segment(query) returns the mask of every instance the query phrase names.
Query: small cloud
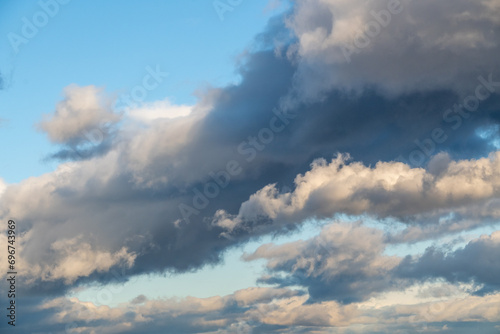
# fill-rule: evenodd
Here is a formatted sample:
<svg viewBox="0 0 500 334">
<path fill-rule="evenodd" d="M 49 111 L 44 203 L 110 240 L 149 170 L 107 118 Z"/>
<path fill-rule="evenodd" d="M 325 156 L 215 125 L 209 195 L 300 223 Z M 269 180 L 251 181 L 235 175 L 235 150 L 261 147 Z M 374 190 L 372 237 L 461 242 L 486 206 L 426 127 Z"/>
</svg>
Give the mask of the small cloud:
<svg viewBox="0 0 500 334">
<path fill-rule="evenodd" d="M 46 132 L 52 142 L 56 143 L 76 145 L 86 141 L 94 141 L 100 138 L 110 125 L 117 123 L 122 117 L 112 111 L 111 102 L 105 99 L 102 95 L 102 90 L 94 86 L 88 86 L 82 87 L 75 85 L 70 85 L 64 89 L 65 98 L 56 107 L 54 113 L 45 116 L 43 120 L 37 125 L 40 130 Z"/>
<path fill-rule="evenodd" d="M 134 298 L 131 302 L 131 304 L 141 304 L 147 301 L 148 300 L 147 297 L 142 294 Z"/>
</svg>

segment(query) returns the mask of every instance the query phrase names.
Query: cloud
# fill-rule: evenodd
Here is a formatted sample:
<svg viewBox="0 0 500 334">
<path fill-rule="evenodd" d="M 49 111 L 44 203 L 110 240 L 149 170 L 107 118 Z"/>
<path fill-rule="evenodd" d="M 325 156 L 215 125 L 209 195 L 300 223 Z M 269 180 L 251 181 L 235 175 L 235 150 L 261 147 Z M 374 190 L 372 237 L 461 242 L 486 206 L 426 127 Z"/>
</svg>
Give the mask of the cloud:
<svg viewBox="0 0 500 334">
<path fill-rule="evenodd" d="M 492 328 L 500 322 L 499 295 L 494 292 L 499 288 L 489 290 L 489 295 L 471 296 L 475 289 L 458 284 L 446 285 L 435 278 L 460 277 L 464 267 L 471 266 L 470 273 L 489 273 L 498 247 L 498 232 L 475 239 L 462 249 L 458 249 L 447 255 L 447 259 L 460 259 L 465 265 L 448 264 L 448 260 L 437 263 L 420 264 L 428 261 L 429 248 L 421 256 L 415 255 L 412 259 L 384 255 L 387 239 L 381 230 L 357 224 L 333 222 L 325 227 L 319 235 L 310 239 L 278 245 L 267 244 L 246 256 L 247 260 L 265 259 L 269 273 L 277 278 L 274 282 L 267 277 L 268 283 L 280 283 L 283 287 L 253 287 L 237 291 L 227 296 L 148 299 L 141 295 L 117 307 L 100 306 L 73 298 L 59 297 L 36 301 L 35 305 L 20 299 L 20 313 L 29 304 L 30 319 L 44 319 L 43 322 L 21 322 L 19 329 L 28 332 L 40 331 L 47 332 L 65 329 L 70 332 L 135 333 L 147 331 L 151 333 L 196 333 L 200 332 L 231 333 L 242 331 L 306 333 L 316 331 L 323 333 L 344 329 L 353 333 L 370 331 L 412 333 L 433 330 L 439 333 L 445 321 L 448 328 L 460 327 L 461 322 L 470 322 L 485 329 Z M 96 259 L 85 255 L 91 250 L 73 240 L 62 240 L 51 247 L 77 259 Z M 286 285 L 307 287 L 310 293 L 290 289 Z M 491 254 L 490 258 L 477 262 L 478 254 Z M 430 276 L 425 267 L 441 269 Z M 416 270 L 400 270 L 405 266 Z M 420 275 L 406 275 L 410 272 Z M 103 264 L 109 261 L 96 261 Z"/>
<path fill-rule="evenodd" d="M 367 299 L 373 293 L 390 289 L 397 286 L 397 281 L 390 276 L 391 270 L 399 264 L 400 258 L 382 255 L 385 248 L 383 232 L 358 225 L 333 224 L 322 230 L 321 234 L 313 239 L 280 245 L 267 244 L 259 247 L 254 253 L 246 256 L 246 260 L 267 259 L 267 270 L 271 273 L 271 277 L 263 277 L 260 281 L 273 284 L 307 286 L 310 297 L 313 301 L 334 300 L 346 303 L 350 303 Z M 285 273 L 286 277 L 281 277 L 279 273 Z"/>
<path fill-rule="evenodd" d="M 138 304 L 126 303 L 114 308 L 99 306 L 73 298 L 55 298 L 41 302 L 32 309 L 38 317 L 43 317 L 44 321 L 38 324 L 27 322 L 19 322 L 19 329 L 28 332 L 53 332 L 66 331 L 70 333 L 142 333 L 146 330 L 150 333 L 247 333 L 251 332 L 280 333 L 284 331 L 291 333 L 364 333 L 368 330 L 374 333 L 412 333 L 427 332 L 446 333 L 448 328 L 460 333 L 467 333 L 470 328 L 485 329 L 481 333 L 493 333 L 500 320 L 500 311 L 499 306 L 500 295 L 496 294 L 482 297 L 470 296 L 429 301 L 419 300 L 411 304 L 401 300 L 382 307 L 367 303 L 343 305 L 331 301 L 312 304 L 307 303 L 308 296 L 286 289 L 278 290 L 270 288 L 253 288 L 238 291 L 237 293 L 251 294 L 252 290 L 256 293 L 271 293 L 272 299 L 256 299 L 242 307 L 238 306 L 236 294 L 203 298 L 163 299 L 149 300 Z"/>
<path fill-rule="evenodd" d="M 454 161 L 450 161 L 446 155 L 438 155 L 431 162 L 428 170 L 421 168 L 412 168 L 408 165 L 398 162 L 380 162 L 372 167 L 356 162 L 349 162 L 348 156 L 340 155 L 329 163 L 322 158 L 313 162 L 309 171 L 295 178 L 295 190 L 281 194 L 275 184 L 268 185 L 254 194 L 242 204 L 237 215 L 232 216 L 221 210 L 215 216 L 213 223 L 227 230 L 229 234 L 234 231 L 269 227 L 268 223 L 283 224 L 303 221 L 311 217 L 326 218 L 342 213 L 353 215 L 369 214 L 379 218 L 394 217 L 401 219 L 410 218 L 420 218 L 425 215 L 448 213 L 465 206 L 473 205 L 498 198 L 500 186 L 500 176 L 499 172 L 500 152 L 494 152 L 488 158 Z"/>
<path fill-rule="evenodd" d="M 500 285 L 497 278 L 500 273 L 500 261 L 497 256 L 500 250 L 500 232 L 498 231 L 488 236 L 482 236 L 479 238 L 471 241 L 464 247 L 451 252 L 447 252 L 438 248 L 428 248 L 422 256 L 415 257 L 409 256 L 398 266 L 397 270 L 401 276 L 410 278 L 423 279 L 441 277 L 453 283 L 460 282 L 473 282 L 481 288 L 475 293 L 482 294 L 500 290 Z"/>
<path fill-rule="evenodd" d="M 253 63 L 257 70 L 246 69 L 248 77 L 241 86 L 209 91 L 188 116 L 151 122 L 150 127 L 120 131 L 111 150 L 87 160 L 62 165 L 57 171 L 23 181 L 5 191 L 0 206 L 0 217 L 14 217 L 23 222 L 24 229 L 38 235 L 25 249 L 26 263 L 37 263 L 52 267 L 56 265 L 50 246 L 58 239 L 70 239 L 80 235 L 83 243 L 103 245 L 103 252 L 115 254 L 124 248 L 137 256 L 127 275 L 152 272 L 192 270 L 220 260 L 220 254 L 228 247 L 264 233 L 281 229 L 282 225 L 268 225 L 262 229 L 246 229 L 246 224 L 255 219 L 269 220 L 287 217 L 290 228 L 311 217 L 330 216 L 338 210 L 354 214 L 373 213 L 381 216 L 398 215 L 402 217 L 441 208 L 449 209 L 471 202 L 478 203 L 496 195 L 487 184 L 495 181 L 494 164 L 497 158 L 466 161 L 450 162 L 448 167 L 455 175 L 455 181 L 475 176 L 468 187 L 462 189 L 455 187 L 451 190 L 455 197 L 446 200 L 446 183 L 453 184 L 440 166 L 432 168 L 434 173 L 395 162 L 381 162 L 374 167 L 367 167 L 360 163 L 349 164 L 341 159 L 328 164 L 318 159 L 311 171 L 297 177 L 294 172 L 307 165 L 308 153 L 295 155 L 295 142 L 287 142 L 290 134 L 286 134 L 245 166 L 245 156 L 234 152 L 239 146 L 245 127 L 252 128 L 246 133 L 258 132 L 260 124 L 250 117 L 255 112 L 262 119 L 276 117 L 271 113 L 252 108 L 234 113 L 249 96 L 266 93 L 273 87 L 258 87 L 257 82 L 263 69 Z M 207 182 L 212 181 L 211 173 L 222 170 L 228 161 L 236 159 L 245 167 L 217 197 L 211 200 L 201 214 L 192 217 L 191 223 L 183 222 L 179 210 L 179 204 L 192 204 L 195 189 L 202 189 Z M 276 186 L 265 186 L 270 182 L 286 182 L 294 177 L 300 181 L 294 191 L 280 194 Z M 238 224 L 211 224 L 211 219 L 219 211 Z M 90 280 L 106 280 L 106 272 L 86 272 Z M 242 227 L 230 240 L 219 236 L 235 226 Z M 253 61 L 269 65 L 269 54 L 259 54 Z M 482 166 L 491 172 L 483 179 L 474 173 Z M 241 207 L 241 223 L 229 213 Z M 85 277 L 71 277 L 66 283 L 80 284 Z M 234 123 L 224 123 L 228 115 L 236 118 Z M 49 232 L 53 226 L 58 226 L 58 236 Z M 41 278 L 33 284 L 45 284 Z M 272 70 L 281 71 L 277 65 Z"/>
<path fill-rule="evenodd" d="M 188 116 L 192 112 L 193 106 L 185 105 L 174 105 L 167 99 L 162 101 L 158 101 L 146 104 L 140 107 L 132 109 L 127 112 L 128 116 L 134 119 L 142 122 L 149 123 L 162 119 L 169 119 Z"/>
<path fill-rule="evenodd" d="M 105 333 L 122 332 L 137 333 L 146 330 L 150 333 L 158 333 L 163 332 L 167 329 L 170 333 L 193 333 L 199 331 L 214 331 L 220 328 L 231 327 L 237 322 L 237 318 L 254 323 L 245 313 L 257 305 L 289 298 L 298 295 L 296 291 L 285 289 L 261 288 L 251 288 L 240 290 L 231 295 L 202 298 L 189 297 L 182 299 L 166 299 L 143 300 L 139 303 L 133 302 L 114 308 L 99 306 L 73 298 L 68 299 L 63 297 L 53 299 L 40 303 L 37 308 L 40 313 L 50 312 L 51 315 L 40 330 L 53 330 L 61 323 L 70 333 L 83 331 Z M 22 325 L 29 327 L 26 323 Z"/>
<path fill-rule="evenodd" d="M 483 0 L 474 2 L 449 0 L 437 2 L 427 0 L 423 1 L 399 0 L 390 1 L 376 0 L 369 1 L 307 0 L 296 3 L 294 10 L 287 23 L 298 38 L 297 47 L 300 64 L 298 72 L 297 88 L 303 95 L 314 98 L 335 87 L 347 89 L 363 90 L 367 86 L 373 86 L 390 95 L 418 90 L 453 89 L 463 93 L 482 71 L 498 73 L 498 60 L 500 25 L 498 18 L 500 9 L 496 0 Z"/>
<path fill-rule="evenodd" d="M 55 143 L 76 145 L 86 141 L 98 140 L 103 141 L 102 135 L 104 130 L 111 125 L 116 123 L 121 119 L 120 115 L 114 113 L 111 109 L 111 101 L 106 101 L 101 90 L 94 86 L 81 87 L 76 85 L 72 85 L 65 88 L 64 93 L 64 100 L 57 104 L 54 114 L 45 115 L 44 120 L 38 124 L 39 129 L 47 133 L 51 141 Z"/>
<path fill-rule="evenodd" d="M 396 306 L 396 312 L 403 314 L 411 314 L 413 317 L 422 319 L 431 322 L 442 322 L 446 321 L 453 322 L 484 321 L 498 321 L 500 317 L 500 309 L 498 305 L 499 295 L 495 294 L 482 298 L 471 296 L 466 298 L 437 302 L 408 306 Z"/>
<path fill-rule="evenodd" d="M 56 171 L 27 179 L 6 189 L 0 203 L 0 219 L 13 217 L 21 223 L 22 232 L 34 236 L 23 247 L 23 264 L 57 269 L 56 273 L 40 271 L 31 283 L 22 282 L 31 292 L 58 295 L 77 285 L 93 281 L 106 282 L 116 265 L 126 269 L 124 279 L 142 273 L 181 272 L 199 269 L 219 262 L 226 249 L 264 234 L 293 229 L 307 219 L 331 216 L 338 212 L 381 217 L 397 216 L 411 227 L 401 234 L 392 236 L 395 243 L 432 238 L 434 233 L 464 230 L 491 221 L 497 209 L 497 157 L 479 159 L 492 150 L 491 142 L 476 135 L 477 128 L 498 123 L 499 95 L 491 94 L 468 118 L 453 113 L 453 123 L 443 119 L 443 114 L 462 100 L 451 77 L 468 77 L 471 67 L 458 67 L 435 85 L 426 85 L 427 63 L 432 64 L 435 50 L 427 46 L 400 64 L 394 64 L 394 72 L 378 76 L 388 65 L 373 67 L 380 71 L 373 74 L 357 64 L 331 63 L 336 54 L 325 44 L 325 50 L 319 49 L 314 39 L 307 46 L 304 32 L 320 29 L 345 13 L 346 22 L 362 21 L 370 8 L 345 2 L 307 2 L 294 4 L 292 16 L 274 18 L 266 31 L 260 36 L 261 48 L 248 53 L 238 68 L 240 84 L 207 89 L 188 113 L 186 107 L 172 106 L 167 100 L 145 105 L 124 121 L 113 112 L 102 90 L 92 86 L 67 88 L 65 98 L 40 125 L 54 143 L 63 145 L 54 157 L 75 160 L 60 165 Z M 435 145 L 425 158 L 445 150 L 450 159 L 433 160 L 427 169 L 393 161 L 400 155 L 409 155 L 436 127 L 445 131 L 446 141 Z M 235 160 L 242 168 L 219 193 L 186 220 L 179 211 L 180 204 L 193 206 L 194 199 Z M 398 20 L 394 18 L 390 31 L 410 32 L 412 17 L 420 27 L 425 27 L 418 15 L 419 4 Z M 373 41 L 374 52 L 384 52 L 372 64 L 380 65 L 380 59 L 395 63 L 393 56 L 385 56 L 394 44 Z M 78 236 L 82 248 L 53 249 L 58 240 L 71 240 Z M 294 46 L 284 37 L 285 23 L 295 31 L 299 44 Z M 357 162 L 352 163 L 339 159 L 326 163 L 338 152 L 349 152 Z M 478 83 L 477 76 L 492 73 L 489 68 L 476 67 L 472 92 Z M 78 257 L 79 253 L 102 259 L 92 266 Z M 422 89 L 411 78 L 415 71 L 422 68 Z M 272 126 L 280 126 L 270 141 L 264 136 Z M 92 131 L 103 123 L 111 126 L 103 128 L 104 139 Z M 362 89 L 353 93 L 337 82 L 353 87 L 360 81 Z M 456 215 L 441 224 L 428 224 L 451 213 Z M 283 54 L 268 47 L 277 37 Z M 70 259 L 81 261 L 83 270 L 73 270 Z M 346 7 L 331 19 L 332 5 Z M 172 109 L 181 117 L 163 117 L 163 112 Z M 404 93 L 393 87 L 405 79 Z M 89 152 L 81 157 L 75 156 L 73 146 L 80 152 Z M 458 51 L 452 55 L 459 58 L 463 46 L 457 45 Z M 138 117 L 148 125 L 134 123 Z M 483 5 L 467 4 L 474 10 Z M 295 190 L 289 191 L 284 187 L 295 185 Z M 489 15 L 483 19 L 489 23 L 493 17 Z M 448 16 L 444 9 L 436 12 Z M 440 5 L 428 2 L 430 8 Z"/>
<path fill-rule="evenodd" d="M 129 268 L 133 265 L 136 255 L 129 253 L 125 247 L 114 253 L 96 251 L 90 244 L 83 242 L 77 238 L 67 240 L 58 240 L 51 245 L 51 249 L 55 252 L 55 257 L 58 257 L 56 264 L 51 267 L 41 268 L 41 275 L 43 280 L 51 280 L 64 279 L 66 284 L 73 283 L 77 278 L 89 276 L 92 272 L 105 272 L 114 266 L 121 264 Z"/>
<path fill-rule="evenodd" d="M 7 187 L 7 185 L 3 179 L 1 177 L 0 180 L 0 198 L 3 192 L 4 193 Z"/>
<path fill-rule="evenodd" d="M 113 252 L 104 249 L 94 243 L 90 243 L 79 237 L 68 239 L 61 239 L 51 242 L 45 254 L 51 260 L 34 263 L 31 254 L 23 255 L 24 251 L 29 249 L 31 243 L 36 243 L 33 231 L 29 230 L 17 238 L 15 245 L 17 249 L 16 262 L 18 271 L 23 272 L 21 280 L 29 292 L 38 289 L 42 292 L 59 293 L 64 292 L 64 285 L 72 285 L 79 279 L 95 275 L 119 271 L 126 271 L 132 267 L 137 255 L 129 251 L 124 247 Z M 7 232 L 4 237 L 0 237 L 7 245 Z M 6 272 L 0 275 L 4 279 L 9 276 Z M 0 257 L 7 261 L 7 255 Z M 57 290 L 51 290 L 55 285 Z M 18 229 L 20 224 L 16 221 Z"/>
<path fill-rule="evenodd" d="M 398 293 L 412 286 L 446 281 L 453 285 L 443 290 L 443 285 L 437 286 L 432 291 L 432 284 L 426 292 L 419 291 L 414 300 L 423 299 L 449 299 L 461 294 L 459 287 L 467 283 L 466 294 L 481 295 L 497 293 L 500 289 L 497 279 L 500 263 L 497 257 L 500 245 L 500 231 L 473 239 L 462 248 L 449 250 L 442 246 L 432 246 L 427 248 L 420 254 L 409 255 L 405 257 L 384 255 L 389 241 L 387 234 L 378 229 L 367 227 L 359 224 L 333 222 L 322 229 L 319 235 L 310 239 L 291 242 L 279 245 L 271 244 L 262 245 L 254 253 L 245 255 L 245 260 L 250 261 L 261 259 L 266 260 L 267 274 L 261 277 L 260 282 L 285 287 L 298 286 L 308 288 L 309 303 L 316 303 L 324 301 L 334 301 L 344 304 L 348 304 L 378 299 L 386 293 Z M 440 291 L 436 292 L 438 286 Z"/>
</svg>

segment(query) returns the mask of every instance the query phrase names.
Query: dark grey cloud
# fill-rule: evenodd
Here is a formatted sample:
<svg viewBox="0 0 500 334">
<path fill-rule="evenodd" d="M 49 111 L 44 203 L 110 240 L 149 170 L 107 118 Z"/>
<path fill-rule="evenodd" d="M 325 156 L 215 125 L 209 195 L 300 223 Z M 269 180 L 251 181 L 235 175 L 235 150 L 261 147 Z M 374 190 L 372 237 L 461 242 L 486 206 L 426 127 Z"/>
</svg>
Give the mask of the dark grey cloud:
<svg viewBox="0 0 500 334">
<path fill-rule="evenodd" d="M 360 226 L 335 223 L 322 231 L 320 235 L 312 239 L 283 245 L 264 245 L 246 257 L 247 260 L 266 259 L 269 276 L 264 276 L 261 281 L 268 284 L 277 284 L 281 286 L 307 286 L 311 302 L 335 300 L 346 304 L 365 300 L 375 293 L 405 286 L 396 277 L 391 275 L 392 269 L 398 264 L 400 259 L 382 255 L 385 248 L 383 232 Z"/>
<path fill-rule="evenodd" d="M 343 87 L 347 90 L 363 91 L 366 86 L 373 86 L 386 94 L 397 95 L 405 92 L 428 91 L 452 88 L 456 92 L 467 91 L 477 76 L 477 71 L 498 73 L 498 39 L 500 23 L 498 19 L 498 5 L 495 1 L 485 0 L 475 2 L 446 0 L 438 3 L 429 0 L 421 1 L 402 0 L 398 1 L 375 0 L 369 3 L 358 1 L 344 2 L 333 0 L 306 0 L 296 2 L 293 14 L 289 19 L 288 24 L 297 36 L 297 53 L 301 61 L 296 87 L 302 95 L 313 98 L 323 95 L 333 87 Z"/>
<path fill-rule="evenodd" d="M 500 234 L 496 232 L 490 236 L 484 236 L 468 243 L 465 247 L 450 252 L 437 248 L 428 248 L 423 255 L 416 257 L 409 256 L 404 259 L 396 269 L 396 271 L 401 277 L 414 278 L 420 280 L 436 278 L 443 278 L 452 283 L 473 283 L 477 285 L 479 289 L 476 294 L 482 295 L 500 290 L 500 261 L 498 257 L 500 250 Z"/>
<path fill-rule="evenodd" d="M 308 289 L 309 303 L 320 303 L 324 301 L 334 301 L 344 304 L 359 303 L 391 291 L 401 291 L 411 286 L 421 286 L 442 280 L 452 283 L 454 288 L 439 286 L 427 288 L 434 296 L 418 296 L 422 298 L 443 298 L 443 293 L 448 297 L 456 295 L 458 284 L 472 284 L 473 288 L 468 288 L 467 292 L 477 296 L 494 295 L 500 291 L 499 273 L 500 263 L 498 256 L 500 244 L 500 235 L 498 231 L 488 236 L 484 235 L 471 241 L 462 248 L 451 251 L 435 246 L 427 248 L 423 254 L 402 257 L 385 255 L 388 238 L 381 230 L 365 227 L 358 223 L 335 223 L 325 227 L 319 235 L 313 238 L 279 245 L 266 244 L 258 248 L 254 253 L 248 255 L 244 258 L 249 261 L 265 258 L 267 273 L 259 280 L 264 283 L 284 287 L 300 286 Z M 425 312 L 421 313 L 423 317 L 444 317 L 446 312 L 453 312 L 442 307 L 431 315 Z M 436 296 L 438 292 L 442 295 Z"/>
</svg>

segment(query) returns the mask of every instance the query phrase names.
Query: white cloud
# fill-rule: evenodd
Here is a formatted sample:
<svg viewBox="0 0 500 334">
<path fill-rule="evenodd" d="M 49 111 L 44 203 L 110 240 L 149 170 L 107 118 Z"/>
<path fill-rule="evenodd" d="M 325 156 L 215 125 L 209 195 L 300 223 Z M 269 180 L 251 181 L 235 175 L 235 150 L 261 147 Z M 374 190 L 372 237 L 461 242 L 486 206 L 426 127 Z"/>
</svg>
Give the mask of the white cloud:
<svg viewBox="0 0 500 334">
<path fill-rule="evenodd" d="M 45 115 L 44 120 L 39 123 L 38 127 L 49 135 L 50 140 L 57 143 L 77 143 L 87 137 L 91 138 L 96 137 L 96 132 L 102 134 L 106 126 L 118 122 L 121 116 L 112 112 L 111 101 L 104 98 L 102 89 L 92 86 L 81 87 L 76 85 L 69 85 L 64 90 L 64 100 L 57 104 L 54 114 Z"/>
<path fill-rule="evenodd" d="M 101 251 L 97 250 L 88 243 L 82 242 L 81 238 L 74 238 L 72 239 L 60 240 L 55 242 L 51 245 L 51 249 L 55 252 L 55 256 L 59 258 L 53 266 L 48 266 L 42 267 L 41 275 L 43 280 L 51 280 L 64 279 L 66 284 L 70 284 L 80 277 L 85 277 L 95 272 L 106 272 L 112 267 L 120 264 L 127 268 L 133 267 L 136 255 L 128 252 L 125 247 L 113 253 L 106 251 Z"/>
<path fill-rule="evenodd" d="M 127 114 L 130 118 L 146 123 L 150 123 L 156 120 L 167 119 L 171 119 L 180 117 L 184 117 L 190 115 L 193 110 L 194 106 L 188 105 L 175 105 L 170 102 L 169 99 L 166 99 L 162 101 L 157 101 L 145 104 L 137 108 L 130 109 Z"/>
<path fill-rule="evenodd" d="M 0 198 L 5 191 L 7 187 L 7 185 L 3 179 L 1 177 L 0 180 Z"/>
<path fill-rule="evenodd" d="M 17 240 L 18 256 L 17 264 L 18 270 L 23 272 L 23 280 L 28 285 L 38 280 L 47 281 L 55 281 L 60 279 L 64 280 L 64 284 L 71 284 L 79 278 L 89 276 L 90 274 L 108 272 L 112 267 L 131 268 L 136 258 L 136 254 L 130 252 L 124 247 L 116 251 L 101 250 L 90 244 L 79 237 L 58 240 L 51 243 L 50 248 L 52 258 L 50 262 L 30 263 L 29 259 L 30 255 L 23 255 L 23 250 L 33 242 L 35 237 L 34 233 L 30 230 Z"/>
<path fill-rule="evenodd" d="M 329 163 L 322 159 L 318 159 L 311 164 L 311 169 L 303 175 L 298 175 L 295 179 L 295 188 L 292 192 L 280 193 L 275 185 L 268 185 L 257 192 L 241 205 L 238 214 L 232 217 L 224 211 L 219 211 L 214 219 L 214 224 L 226 229 L 229 233 L 238 228 L 248 228 L 263 219 L 272 220 L 278 223 L 298 222 L 315 217 L 330 217 L 338 213 L 344 213 L 356 215 L 366 213 L 382 217 L 409 217 L 421 214 L 438 213 L 448 210 L 458 209 L 497 198 L 500 194 L 500 152 L 496 152 L 485 158 L 474 160 L 449 161 L 439 169 L 440 174 L 435 174 L 422 168 L 413 168 L 401 162 L 379 162 L 372 168 L 357 162 L 348 163 L 348 157 L 340 155 Z M 442 155 L 436 158 L 442 161 Z"/>
</svg>

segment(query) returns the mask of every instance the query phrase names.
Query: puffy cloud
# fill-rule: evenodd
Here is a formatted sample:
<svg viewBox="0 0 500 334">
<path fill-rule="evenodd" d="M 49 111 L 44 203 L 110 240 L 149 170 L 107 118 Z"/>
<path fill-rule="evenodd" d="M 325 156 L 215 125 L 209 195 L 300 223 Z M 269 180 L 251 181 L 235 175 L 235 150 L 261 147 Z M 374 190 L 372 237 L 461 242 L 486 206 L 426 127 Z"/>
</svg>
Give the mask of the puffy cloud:
<svg viewBox="0 0 500 334">
<path fill-rule="evenodd" d="M 102 90 L 94 86 L 81 87 L 76 85 L 70 85 L 64 89 L 64 100 L 57 104 L 54 114 L 45 115 L 45 119 L 38 124 L 39 128 L 47 133 L 51 141 L 55 143 L 67 143 L 75 145 L 85 141 L 102 140 L 102 134 L 109 126 L 117 122 L 121 119 L 120 115 L 113 113 L 112 108 L 112 102 L 104 98 Z"/>
<path fill-rule="evenodd" d="M 287 285 L 299 285 L 308 287 L 310 297 L 314 300 L 335 300 L 347 303 L 366 299 L 373 293 L 393 288 L 397 282 L 390 275 L 391 270 L 399 264 L 400 258 L 382 255 L 385 248 L 383 232 L 358 225 L 340 224 L 333 224 L 323 230 L 319 236 L 309 240 L 279 245 L 268 244 L 260 247 L 252 254 L 247 256 L 246 260 L 267 259 L 267 268 L 273 276 L 261 278 L 263 282 Z M 281 277 L 282 272 L 288 276 Z"/>
<path fill-rule="evenodd" d="M 16 265 L 18 271 L 23 272 L 22 281 L 25 286 L 29 289 L 38 284 L 61 282 L 68 285 L 73 283 L 80 278 L 90 276 L 93 274 L 109 272 L 113 268 L 119 268 L 125 270 L 132 267 L 136 258 L 136 254 L 129 252 L 125 247 L 113 252 L 106 250 L 99 249 L 99 247 L 84 240 L 81 236 L 69 239 L 61 239 L 52 242 L 49 247 L 45 256 L 50 257 L 50 261 L 45 259 L 37 263 L 32 263 L 30 254 L 24 255 L 24 250 L 29 249 L 29 245 L 35 240 L 36 236 L 33 232 L 33 230 L 29 230 L 16 239 L 17 258 Z M 5 236 L 0 238 L 7 243 L 7 237 Z M 4 273 L 0 276 L 5 279 L 8 273 Z M 5 261 L 8 261 L 5 255 Z"/>
<path fill-rule="evenodd" d="M 497 277 L 500 269 L 500 262 L 497 257 L 500 245 L 500 231 L 473 239 L 462 248 L 450 250 L 445 247 L 430 246 L 421 254 L 409 255 L 405 257 L 385 255 L 386 247 L 390 241 L 387 234 L 378 229 L 366 227 L 357 223 L 333 223 L 324 227 L 319 235 L 308 240 L 302 240 L 279 245 L 269 244 L 261 246 L 253 253 L 245 256 L 246 260 L 266 259 L 268 275 L 264 275 L 260 280 L 269 284 L 276 284 L 283 287 L 290 286 L 302 286 L 308 289 L 310 302 L 333 301 L 344 303 L 353 303 L 375 299 L 378 305 L 382 305 L 380 296 L 392 292 L 396 294 L 411 286 L 446 281 L 450 284 L 433 285 L 415 294 L 415 299 L 444 299 L 464 294 L 460 291 L 477 295 L 499 292 L 500 288 Z"/>
<path fill-rule="evenodd" d="M 353 1 L 333 0 L 307 0 L 296 2 L 293 13 L 288 20 L 288 25 L 298 38 L 297 46 L 300 59 L 298 89 L 307 96 L 315 97 L 334 87 L 362 90 L 367 86 L 374 86 L 387 93 L 392 94 L 417 90 L 447 89 L 451 87 L 460 92 L 469 89 L 480 73 L 498 73 L 498 60 L 500 25 L 498 0 L 466 1 L 447 0 L 438 2 L 430 0 L 421 1 L 403 0 L 357 0 Z"/>
<path fill-rule="evenodd" d="M 451 252 L 447 252 L 438 248 L 428 248 L 422 256 L 406 257 L 402 263 L 397 268 L 398 273 L 403 277 L 421 279 L 425 279 L 438 277 L 443 278 L 451 282 L 471 282 L 476 284 L 481 288 L 475 293 L 482 294 L 500 290 L 500 283 L 498 280 L 500 273 L 500 261 L 497 256 L 500 251 L 500 232 L 498 231 L 488 236 L 482 236 L 479 238 L 471 241 L 464 247 Z"/>
<path fill-rule="evenodd" d="M 7 188 L 7 184 L 5 182 L 1 177 L 0 180 L 0 197 L 6 189 Z"/>
<path fill-rule="evenodd" d="M 133 265 L 136 255 L 128 252 L 125 247 L 114 253 L 102 252 L 92 249 L 93 247 L 89 244 L 81 241 L 79 237 L 67 240 L 60 240 L 53 243 L 51 248 L 60 258 L 53 267 L 46 267 L 41 269 L 42 273 L 41 275 L 43 280 L 56 280 L 60 278 L 64 279 L 66 284 L 74 282 L 77 278 L 89 276 L 92 272 L 106 272 L 112 267 L 121 264 L 129 268 Z"/>
<path fill-rule="evenodd" d="M 491 154 L 488 158 L 454 161 L 437 156 L 436 160 L 445 161 L 438 169 L 432 161 L 429 169 L 415 168 L 400 162 L 380 162 L 371 167 L 358 162 L 349 162 L 345 155 L 340 155 L 328 163 L 323 158 L 313 162 L 309 171 L 295 178 L 295 190 L 281 194 L 275 184 L 268 185 L 257 192 L 241 205 L 238 214 L 232 217 L 225 212 L 219 210 L 214 219 L 214 224 L 224 228 L 230 233 L 239 229 L 259 228 L 269 226 L 266 222 L 272 221 L 278 224 L 302 221 L 310 217 L 330 217 L 339 213 L 358 215 L 368 213 L 378 217 L 417 218 L 431 214 L 440 214 L 497 198 L 500 193 L 500 152 Z"/>
</svg>

